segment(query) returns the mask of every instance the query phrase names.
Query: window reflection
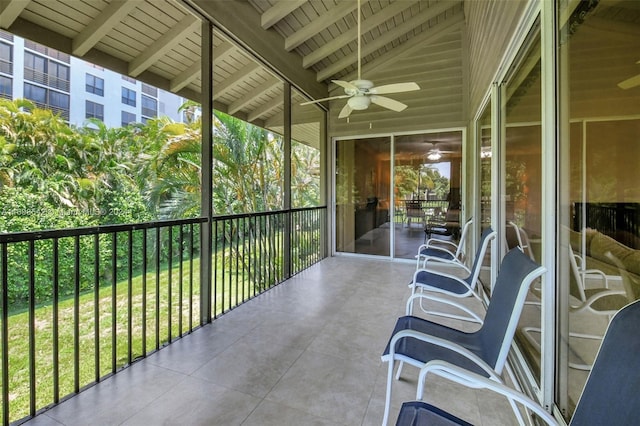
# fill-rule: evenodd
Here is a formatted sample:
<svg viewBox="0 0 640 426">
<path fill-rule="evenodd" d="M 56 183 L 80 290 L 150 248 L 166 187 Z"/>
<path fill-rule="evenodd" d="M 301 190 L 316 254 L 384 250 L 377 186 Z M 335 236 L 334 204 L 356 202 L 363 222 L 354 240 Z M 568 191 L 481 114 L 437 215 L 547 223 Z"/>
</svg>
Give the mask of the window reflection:
<svg viewBox="0 0 640 426">
<path fill-rule="evenodd" d="M 566 418 L 570 418 L 583 387 L 611 316 L 625 304 L 640 297 L 640 197 L 638 161 L 640 150 L 640 64 L 640 12 L 635 1 L 593 3 L 579 2 L 561 6 L 560 15 L 568 18 L 561 25 L 561 56 L 560 81 L 567 82 L 560 95 L 567 106 L 562 110 L 561 167 L 562 213 L 561 222 L 564 227 L 559 247 L 559 282 L 562 306 L 566 321 L 560 324 L 561 336 L 558 404 Z"/>
<path fill-rule="evenodd" d="M 542 181 L 541 152 L 542 135 L 541 130 L 541 56 L 539 31 L 534 30 L 521 50 L 518 63 L 503 90 L 505 116 L 504 187 L 504 232 L 507 249 L 519 246 L 533 259 L 539 261 L 539 254 L 542 215 L 541 196 Z M 539 282 L 533 282 L 526 306 L 522 314 L 516 337 L 536 380 L 540 381 L 541 344 L 541 295 Z"/>
</svg>

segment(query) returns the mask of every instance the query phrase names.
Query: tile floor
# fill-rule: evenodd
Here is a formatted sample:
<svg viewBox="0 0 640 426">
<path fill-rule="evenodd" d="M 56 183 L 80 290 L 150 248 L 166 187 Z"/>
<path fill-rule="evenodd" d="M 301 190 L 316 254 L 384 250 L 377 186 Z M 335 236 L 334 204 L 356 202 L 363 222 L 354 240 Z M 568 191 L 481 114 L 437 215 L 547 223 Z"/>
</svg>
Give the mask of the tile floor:
<svg viewBox="0 0 640 426">
<path fill-rule="evenodd" d="M 372 260 L 344 256 L 326 259 L 270 291 L 237 308 L 197 331 L 108 379 L 32 419 L 26 425 L 262 425 L 379 425 L 382 419 L 387 367 L 379 359 L 397 317 L 402 315 L 414 264 Z M 514 419 L 507 403 L 500 399 L 438 379 L 433 379 L 428 385 L 426 399 L 478 425 L 514 424 Z M 401 380 L 394 383 L 393 408 L 390 418 L 394 423 L 401 401 L 414 399 L 417 370 L 406 366 Z"/>
</svg>

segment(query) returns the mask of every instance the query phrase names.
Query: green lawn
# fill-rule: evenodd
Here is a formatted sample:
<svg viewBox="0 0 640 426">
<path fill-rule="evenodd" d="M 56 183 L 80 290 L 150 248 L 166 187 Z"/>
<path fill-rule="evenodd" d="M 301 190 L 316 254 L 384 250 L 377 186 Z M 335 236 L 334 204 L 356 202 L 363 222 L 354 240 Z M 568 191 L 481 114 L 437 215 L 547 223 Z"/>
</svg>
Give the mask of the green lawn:
<svg viewBox="0 0 640 426">
<path fill-rule="evenodd" d="M 189 331 L 189 321 L 197 328 L 200 320 L 200 279 L 199 275 L 200 259 L 193 259 L 193 290 L 189 294 L 189 261 L 183 262 L 182 283 L 182 308 L 180 304 L 180 273 L 178 263 L 171 269 L 171 304 L 169 304 L 169 270 L 160 273 L 159 294 L 156 290 L 156 273 L 146 273 L 146 309 L 143 313 L 143 275 L 133 278 L 130 290 L 128 280 L 119 282 L 115 287 L 115 299 L 113 298 L 113 286 L 100 288 L 97 300 L 93 292 L 81 295 L 78 301 L 78 342 L 79 346 L 78 383 L 82 387 L 112 372 L 113 364 L 117 370 L 128 363 L 128 345 L 132 346 L 132 360 L 143 355 L 143 326 L 146 322 L 146 354 L 156 349 L 156 331 L 161 346 L 169 341 L 169 309 L 171 309 L 171 339 Z M 30 394 L 29 343 L 29 318 L 28 311 L 9 316 L 8 326 L 9 354 L 9 378 L 10 420 L 14 421 L 29 415 Z M 35 312 L 35 368 L 36 408 L 42 408 L 54 402 L 53 366 L 54 318 L 53 305 L 39 307 Z M 60 302 L 58 309 L 59 396 L 63 397 L 75 391 L 74 329 L 75 307 L 74 297 Z M 223 272 L 220 265 L 222 259 L 219 255 L 216 271 L 216 303 L 212 308 L 217 315 L 257 293 L 259 289 L 251 289 L 247 279 L 228 270 Z M 96 335 L 99 342 L 99 367 L 96 373 Z M 131 334 L 129 334 L 129 309 L 131 313 Z M 96 334 L 95 311 L 97 307 L 98 321 Z M 191 313 L 189 306 L 190 297 L 193 303 Z M 112 354 L 115 339 L 115 360 Z M 132 301 L 129 307 L 129 292 Z M 160 303 L 156 307 L 156 296 Z M 146 311 L 146 321 L 142 319 Z M 115 312 L 112 307 L 115 300 Z"/>
</svg>

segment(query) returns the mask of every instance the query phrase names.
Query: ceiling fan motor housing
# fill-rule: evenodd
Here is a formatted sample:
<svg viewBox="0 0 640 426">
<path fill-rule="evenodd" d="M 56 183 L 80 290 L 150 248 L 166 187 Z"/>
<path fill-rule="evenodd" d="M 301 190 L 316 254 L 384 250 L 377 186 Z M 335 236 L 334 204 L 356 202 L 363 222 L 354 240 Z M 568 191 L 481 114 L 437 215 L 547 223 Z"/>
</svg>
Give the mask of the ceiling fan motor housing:
<svg viewBox="0 0 640 426">
<path fill-rule="evenodd" d="M 362 95 L 357 95 L 348 99 L 347 104 L 354 110 L 364 110 L 368 108 L 371 102 L 371 100 L 368 96 Z"/>
</svg>

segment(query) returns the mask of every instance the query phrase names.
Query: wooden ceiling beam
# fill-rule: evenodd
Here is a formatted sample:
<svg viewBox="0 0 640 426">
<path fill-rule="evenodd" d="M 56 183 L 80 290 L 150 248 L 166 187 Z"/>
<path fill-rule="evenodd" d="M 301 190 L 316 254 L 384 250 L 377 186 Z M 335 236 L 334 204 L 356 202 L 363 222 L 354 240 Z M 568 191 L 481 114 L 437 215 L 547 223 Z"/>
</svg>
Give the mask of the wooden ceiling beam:
<svg viewBox="0 0 640 426">
<path fill-rule="evenodd" d="M 446 35 L 458 28 L 464 23 L 464 18 L 463 13 L 459 13 L 449 18 L 444 22 L 411 39 L 393 50 L 393 55 L 389 55 L 383 56 L 363 66 L 362 73 L 371 73 L 397 61 L 401 57 L 416 49 L 423 48 L 435 42 L 441 37 Z M 350 76 L 355 77 L 355 73 L 351 73 Z"/>
<path fill-rule="evenodd" d="M 243 97 L 235 101 L 229 105 L 229 114 L 234 114 L 239 111 L 247 105 L 258 97 L 271 90 L 279 85 L 282 86 L 282 81 L 274 77 L 269 77 L 265 82 L 260 84 L 256 87 L 250 91 Z"/>
<path fill-rule="evenodd" d="M 0 27 L 7 29 L 11 26 L 25 8 L 27 7 L 31 0 L 0 0 Z"/>
<path fill-rule="evenodd" d="M 262 116 L 275 109 L 283 105 L 283 97 L 279 96 L 274 98 L 252 111 L 247 114 L 247 118 L 249 122 L 253 122 Z"/>
<path fill-rule="evenodd" d="M 300 55 L 293 52 L 286 52 L 283 48 L 285 39 L 276 31 L 264 31 L 260 25 L 261 14 L 247 1 L 229 1 L 189 0 L 189 3 L 214 24 L 222 33 L 249 49 L 259 60 L 268 65 L 289 81 L 299 90 L 310 98 L 322 98 L 327 96 L 327 85 L 319 83 L 315 80 L 315 72 L 302 68 Z"/>
<path fill-rule="evenodd" d="M 303 57 L 303 67 L 308 68 L 334 53 L 354 40 L 358 38 L 357 26 L 348 30 L 336 37 L 330 42 L 323 45 L 309 54 Z M 391 4 L 377 13 L 362 21 L 361 25 L 363 34 L 380 25 L 418 2 L 418 0 L 414 1 L 399 1 Z"/>
<path fill-rule="evenodd" d="M 175 46 L 181 42 L 187 35 L 196 31 L 199 27 L 201 23 L 197 18 L 189 14 L 145 49 L 144 53 L 130 62 L 128 75 L 135 77 L 150 67 Z"/>
<path fill-rule="evenodd" d="M 307 0 L 281 0 L 261 14 L 261 25 L 263 29 L 267 29 L 274 25 L 299 7 L 307 2 Z"/>
<path fill-rule="evenodd" d="M 106 35 L 113 27 L 119 23 L 128 15 L 130 11 L 136 7 L 136 2 L 120 0 L 108 4 L 103 11 L 74 38 L 72 42 L 72 52 L 74 56 L 82 57 Z"/>
<path fill-rule="evenodd" d="M 457 6 L 459 3 L 442 2 L 430 7 L 406 20 L 403 24 L 375 39 L 373 41 L 362 46 L 362 57 L 369 55 L 400 37 L 450 9 Z M 341 70 L 358 61 L 358 57 L 346 56 L 340 60 L 323 69 L 317 73 L 317 81 L 320 82 L 329 78 Z"/>
<path fill-rule="evenodd" d="M 201 72 L 201 66 L 199 58 L 189 67 L 171 80 L 171 91 L 174 92 L 179 90 L 186 86 L 198 78 Z M 227 57 L 235 50 L 235 46 L 229 43 L 224 43 L 214 49 L 214 61 L 222 61 Z"/>
<path fill-rule="evenodd" d="M 214 97 L 217 98 L 221 97 L 240 82 L 246 79 L 250 76 L 258 72 L 261 68 L 256 62 L 252 62 L 234 73 L 228 77 L 224 79 L 224 82 L 217 84 L 214 83 L 213 92 L 214 90 Z M 214 71 L 215 74 L 215 68 Z"/>
<path fill-rule="evenodd" d="M 333 7 L 323 14 L 315 18 L 311 22 L 289 36 L 285 38 L 285 49 L 290 52 L 301 44 L 310 39 L 328 27 L 352 12 L 357 9 L 357 2 L 344 1 Z M 370 1 L 368 0 L 364 0 L 363 2 Z"/>
</svg>

